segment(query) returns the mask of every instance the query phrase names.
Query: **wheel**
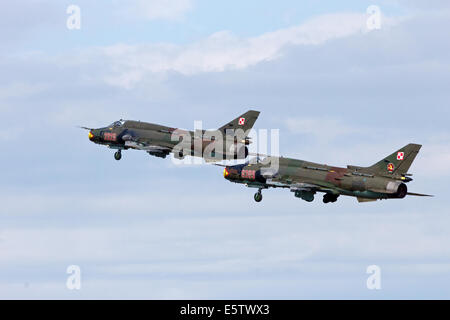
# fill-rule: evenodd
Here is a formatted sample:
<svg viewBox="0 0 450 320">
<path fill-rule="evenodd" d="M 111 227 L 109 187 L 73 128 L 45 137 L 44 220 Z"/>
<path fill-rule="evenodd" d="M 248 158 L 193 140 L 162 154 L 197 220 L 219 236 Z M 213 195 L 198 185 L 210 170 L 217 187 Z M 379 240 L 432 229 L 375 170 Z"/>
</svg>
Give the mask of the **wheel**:
<svg viewBox="0 0 450 320">
<path fill-rule="evenodd" d="M 120 150 L 116 152 L 115 151 L 114 156 L 115 160 L 119 161 L 121 159 L 122 155 L 121 156 L 121 152 Z"/>
<path fill-rule="evenodd" d="M 182 150 L 178 152 L 174 152 L 174 158 L 176 158 L 178 160 L 183 160 L 185 156 L 184 155 L 183 151 Z"/>
<path fill-rule="evenodd" d="M 263 197 L 261 192 L 257 192 L 256 194 L 255 192 L 254 199 L 255 201 L 259 203 L 260 202 L 261 202 Z"/>
</svg>

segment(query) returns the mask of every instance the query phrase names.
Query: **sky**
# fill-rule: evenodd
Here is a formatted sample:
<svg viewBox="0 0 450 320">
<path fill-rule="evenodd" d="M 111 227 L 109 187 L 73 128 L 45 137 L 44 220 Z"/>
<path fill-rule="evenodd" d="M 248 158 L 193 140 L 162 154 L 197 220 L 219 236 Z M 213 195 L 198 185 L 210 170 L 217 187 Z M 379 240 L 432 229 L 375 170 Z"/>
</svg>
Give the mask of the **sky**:
<svg viewBox="0 0 450 320">
<path fill-rule="evenodd" d="M 447 1 L 377 1 L 276 1 L 136 0 L 90 1 L 21 0 L 0 2 L 0 109 L 3 124 L 0 128 L 2 148 L 0 182 L 0 299 L 408 299 L 450 299 L 450 200 L 447 196 L 450 173 L 450 133 L 448 128 L 450 92 L 450 6 Z M 209 165 L 183 166 L 136 151 L 125 151 L 121 161 L 114 161 L 112 150 L 92 144 L 84 131 L 76 126 L 101 127 L 121 118 L 138 120 L 189 129 L 200 119 L 206 128 L 219 127 L 250 109 L 261 110 L 255 129 L 280 129 L 280 155 L 339 166 L 353 165 L 370 166 L 410 142 L 424 145 L 411 170 L 414 180 L 408 187 L 413 192 L 434 194 L 435 198 L 411 198 L 360 204 L 353 198 L 341 197 L 337 203 L 324 205 L 319 196 L 314 203 L 306 203 L 285 190 L 265 190 L 262 203 L 253 202 L 254 190 L 224 180 L 221 168 Z M 367 289 L 367 266 L 378 265 L 381 271 L 381 290 Z M 67 268 L 73 264 L 81 269 L 81 290 L 67 289 Z M 380 29 L 371 30 L 367 28 L 368 6 L 377 5 L 381 12 Z M 68 7 L 73 4 L 80 8 L 81 29 L 67 29 Z"/>
</svg>

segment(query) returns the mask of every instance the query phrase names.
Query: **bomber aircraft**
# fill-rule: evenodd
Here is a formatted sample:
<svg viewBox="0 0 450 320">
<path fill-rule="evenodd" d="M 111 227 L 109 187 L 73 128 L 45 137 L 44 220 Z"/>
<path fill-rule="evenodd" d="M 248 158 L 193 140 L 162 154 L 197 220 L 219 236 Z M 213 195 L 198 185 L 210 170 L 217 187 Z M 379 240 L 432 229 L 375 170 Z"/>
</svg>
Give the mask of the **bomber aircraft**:
<svg viewBox="0 0 450 320">
<path fill-rule="evenodd" d="M 359 202 L 369 202 L 384 199 L 401 199 L 407 196 L 431 196 L 426 194 L 409 193 L 406 184 L 413 180 L 408 172 L 422 145 L 410 144 L 388 156 L 370 167 L 362 167 L 349 165 L 346 169 L 294 159 L 279 157 L 268 157 L 262 161 L 257 160 L 234 166 L 225 166 L 223 174 L 225 179 L 231 182 L 244 184 L 248 187 L 257 188 L 254 199 L 257 203 L 262 201 L 262 190 L 270 188 L 287 188 L 297 197 L 308 202 L 313 202 L 317 192 L 324 193 L 323 203 L 335 203 L 341 195 L 356 197 Z"/>
<path fill-rule="evenodd" d="M 248 155 L 248 145 L 252 142 L 248 135 L 260 113 L 259 111 L 250 110 L 223 126 L 217 130 L 198 130 L 199 132 L 188 131 L 156 124 L 138 121 L 126 120 L 120 120 L 115 122 L 108 126 L 96 129 L 83 127 L 80 128 L 89 130 L 89 140 L 97 144 L 103 145 L 116 150 L 114 157 L 117 161 L 122 158 L 122 150 L 132 149 L 143 150 L 153 156 L 164 158 L 172 152 L 176 158 L 181 159 L 188 155 L 193 156 L 202 157 L 209 161 L 219 161 L 229 159 L 245 159 Z M 207 154 L 205 150 L 211 151 Z"/>
</svg>

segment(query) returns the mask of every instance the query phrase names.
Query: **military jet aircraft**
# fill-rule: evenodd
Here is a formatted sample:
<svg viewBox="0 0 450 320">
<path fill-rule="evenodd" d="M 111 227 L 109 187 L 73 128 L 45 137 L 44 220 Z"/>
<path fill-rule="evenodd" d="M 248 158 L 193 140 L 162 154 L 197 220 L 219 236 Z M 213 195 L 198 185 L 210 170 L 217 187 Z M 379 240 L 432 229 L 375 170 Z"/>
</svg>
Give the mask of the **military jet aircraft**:
<svg viewBox="0 0 450 320">
<path fill-rule="evenodd" d="M 401 199 L 407 196 L 430 196 L 425 194 L 409 193 L 406 184 L 413 180 L 408 172 L 422 145 L 410 144 L 388 156 L 370 167 L 347 166 L 347 168 L 341 168 L 294 159 L 279 157 L 268 157 L 262 162 L 258 161 L 232 166 L 225 166 L 223 174 L 225 179 L 231 182 L 244 184 L 248 187 L 258 188 L 258 192 L 253 196 L 256 202 L 262 202 L 262 190 L 270 188 L 287 188 L 297 197 L 308 202 L 313 202 L 317 192 L 325 193 L 323 203 L 335 203 L 341 195 L 356 197 L 359 202 L 365 202 L 376 201 L 380 199 Z M 272 166 L 275 162 L 278 166 Z"/>
<path fill-rule="evenodd" d="M 122 158 L 122 150 L 132 149 L 143 150 L 153 156 L 164 158 L 172 152 L 179 159 L 183 158 L 187 155 L 203 157 L 208 161 L 220 161 L 226 159 L 245 159 L 248 154 L 248 146 L 251 142 L 248 134 L 260 114 L 258 111 L 250 110 L 215 131 L 197 130 L 200 132 L 187 131 L 170 127 L 145 122 L 128 120 L 120 120 L 115 122 L 108 126 L 96 129 L 80 127 L 89 130 L 89 140 L 97 144 L 103 145 L 116 150 L 114 157 L 117 161 Z M 221 150 L 217 150 L 211 146 L 212 144 L 221 146 Z M 209 151 L 213 151 L 207 154 L 204 152 L 210 146 Z M 221 139 L 219 144 L 217 139 Z"/>
</svg>

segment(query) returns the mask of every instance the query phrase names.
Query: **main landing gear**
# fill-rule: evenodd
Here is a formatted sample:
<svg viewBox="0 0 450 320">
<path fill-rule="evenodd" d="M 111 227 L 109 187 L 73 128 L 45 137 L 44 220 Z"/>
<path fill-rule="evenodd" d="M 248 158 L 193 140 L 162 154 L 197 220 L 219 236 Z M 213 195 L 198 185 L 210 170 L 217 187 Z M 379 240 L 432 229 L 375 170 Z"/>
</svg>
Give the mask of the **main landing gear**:
<svg viewBox="0 0 450 320">
<path fill-rule="evenodd" d="M 337 200 L 339 196 L 340 195 L 336 195 L 327 193 L 327 194 L 324 195 L 323 200 L 324 203 L 335 203 Z"/>
<path fill-rule="evenodd" d="M 184 151 L 178 151 L 180 152 L 175 152 L 174 154 L 175 158 L 179 160 L 183 160 L 185 156 L 183 152 Z"/>
<path fill-rule="evenodd" d="M 119 150 L 115 152 L 114 155 L 115 160 L 119 161 L 119 159 L 120 161 L 122 157 L 121 150 Z"/>
<path fill-rule="evenodd" d="M 263 198 L 262 193 L 260 188 L 256 194 L 255 192 L 254 199 L 255 201 L 259 203 L 260 202 L 261 202 Z"/>
</svg>

